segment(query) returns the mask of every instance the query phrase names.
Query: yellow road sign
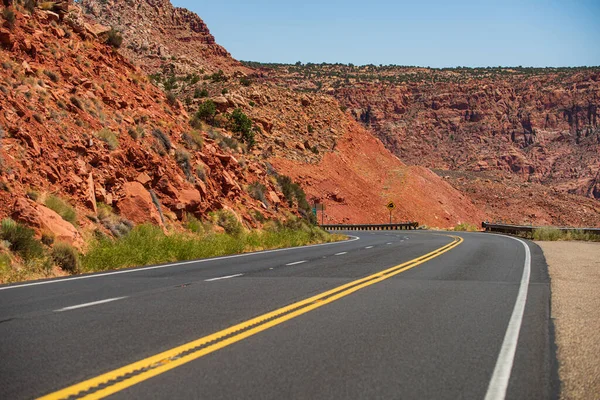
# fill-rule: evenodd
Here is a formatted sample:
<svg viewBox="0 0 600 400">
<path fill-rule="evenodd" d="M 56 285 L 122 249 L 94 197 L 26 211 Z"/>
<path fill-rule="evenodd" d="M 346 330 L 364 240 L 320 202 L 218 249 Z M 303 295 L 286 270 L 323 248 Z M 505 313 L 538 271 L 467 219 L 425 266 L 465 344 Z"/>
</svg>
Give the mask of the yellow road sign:
<svg viewBox="0 0 600 400">
<path fill-rule="evenodd" d="M 395 209 L 395 205 L 394 202 L 390 201 L 387 205 L 386 207 L 390 210 L 391 210 Z"/>
</svg>

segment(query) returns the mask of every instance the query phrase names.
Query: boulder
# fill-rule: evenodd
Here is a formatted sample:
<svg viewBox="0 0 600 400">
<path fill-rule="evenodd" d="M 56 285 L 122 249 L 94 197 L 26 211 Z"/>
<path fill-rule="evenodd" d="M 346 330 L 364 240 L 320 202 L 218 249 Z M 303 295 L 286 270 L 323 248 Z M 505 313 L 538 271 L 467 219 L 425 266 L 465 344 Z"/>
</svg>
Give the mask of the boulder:
<svg viewBox="0 0 600 400">
<path fill-rule="evenodd" d="M 182 207 L 178 207 L 186 210 L 191 212 L 197 209 L 200 205 L 202 200 L 200 192 L 196 189 L 184 189 L 179 191 L 178 201 L 180 206 Z"/>
<path fill-rule="evenodd" d="M 140 182 L 126 182 L 122 188 L 122 193 L 123 197 L 118 201 L 116 205 L 121 215 L 125 218 L 137 224 L 150 223 L 157 225 L 163 226 L 162 220 L 158 211 L 152 200 L 150 193 L 144 187 Z"/>
<path fill-rule="evenodd" d="M 52 234 L 57 242 L 63 242 L 68 243 L 81 250 L 84 246 L 84 241 L 81 235 L 75 227 L 70 223 L 66 221 L 58 214 L 54 211 L 40 204 L 24 198 L 19 198 L 14 202 L 12 217 L 15 221 L 28 225 L 34 228 L 38 234 L 47 233 Z"/>
</svg>

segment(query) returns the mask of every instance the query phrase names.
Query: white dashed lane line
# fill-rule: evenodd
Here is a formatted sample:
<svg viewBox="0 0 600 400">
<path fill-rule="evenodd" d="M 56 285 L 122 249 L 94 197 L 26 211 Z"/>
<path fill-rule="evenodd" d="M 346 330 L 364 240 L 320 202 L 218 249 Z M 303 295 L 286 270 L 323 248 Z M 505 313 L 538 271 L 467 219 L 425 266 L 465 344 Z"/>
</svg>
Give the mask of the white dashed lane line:
<svg viewBox="0 0 600 400">
<path fill-rule="evenodd" d="M 294 262 L 286 264 L 284 265 L 288 266 L 291 266 L 300 264 L 308 262 L 306 261 L 308 260 L 304 260 L 300 261 Z"/>
<path fill-rule="evenodd" d="M 77 305 L 70 306 L 55 310 L 53 311 L 57 312 L 61 312 L 73 310 L 88 307 L 107 303 L 127 298 L 128 297 L 116 297 L 118 298 L 113 298 L 101 300 L 93 302 L 85 303 Z"/>
<path fill-rule="evenodd" d="M 236 277 L 243 276 L 243 274 L 234 274 L 236 275 L 231 275 L 227 276 L 219 277 L 208 279 L 205 280 L 205 282 L 217 281 L 219 280 L 228 279 Z"/>
<path fill-rule="evenodd" d="M 365 247 L 365 249 L 370 249 L 374 247 L 375 246 L 369 246 Z"/>
<path fill-rule="evenodd" d="M 341 253 L 336 253 L 335 256 L 339 256 L 347 254 L 347 252 L 339 252 Z"/>
</svg>

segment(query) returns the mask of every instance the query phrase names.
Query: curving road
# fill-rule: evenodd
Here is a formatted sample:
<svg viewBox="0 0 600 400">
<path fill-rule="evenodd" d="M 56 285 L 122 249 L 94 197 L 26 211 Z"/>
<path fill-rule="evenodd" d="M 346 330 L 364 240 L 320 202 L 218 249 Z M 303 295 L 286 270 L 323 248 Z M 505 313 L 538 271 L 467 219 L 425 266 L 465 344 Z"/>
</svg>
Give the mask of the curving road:
<svg viewBox="0 0 600 400">
<path fill-rule="evenodd" d="M 535 244 L 489 233 L 397 232 L 351 232 L 353 240 L 341 243 L 281 250 L 0 287 L 0 398 L 91 398 L 109 396 L 116 398 L 240 398 L 273 399 L 290 398 L 517 399 L 555 399 L 558 389 L 551 320 L 549 281 L 544 256 Z"/>
</svg>

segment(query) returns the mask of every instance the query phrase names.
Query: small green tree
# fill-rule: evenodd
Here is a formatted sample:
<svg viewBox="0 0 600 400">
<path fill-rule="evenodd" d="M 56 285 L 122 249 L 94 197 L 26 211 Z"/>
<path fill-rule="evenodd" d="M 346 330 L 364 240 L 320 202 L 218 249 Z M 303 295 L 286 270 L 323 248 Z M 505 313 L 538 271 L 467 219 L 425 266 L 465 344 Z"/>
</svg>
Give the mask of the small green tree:
<svg viewBox="0 0 600 400">
<path fill-rule="evenodd" d="M 216 104 L 211 100 L 205 100 L 200 106 L 195 116 L 198 119 L 204 121 L 208 123 L 214 123 L 214 118 L 216 114 Z"/>
<path fill-rule="evenodd" d="M 122 36 L 118 31 L 113 28 L 112 27 L 108 34 L 106 42 L 106 43 L 114 48 L 120 48 L 122 44 L 123 40 Z"/>
<path fill-rule="evenodd" d="M 254 133 L 252 120 L 238 108 L 239 109 L 235 109 L 229 117 L 231 126 L 229 127 L 234 133 L 238 133 L 242 141 L 248 145 L 248 147 L 252 147 L 255 143 Z"/>
</svg>

